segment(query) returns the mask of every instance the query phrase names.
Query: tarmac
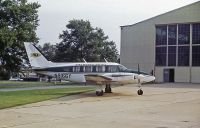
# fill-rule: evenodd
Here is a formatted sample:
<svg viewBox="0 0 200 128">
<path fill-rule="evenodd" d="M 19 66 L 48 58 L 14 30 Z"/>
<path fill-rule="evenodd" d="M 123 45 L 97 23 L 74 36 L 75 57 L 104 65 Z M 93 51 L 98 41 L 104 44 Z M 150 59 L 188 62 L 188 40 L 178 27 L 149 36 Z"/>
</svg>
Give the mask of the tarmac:
<svg viewBox="0 0 200 128">
<path fill-rule="evenodd" d="M 113 88 L 113 93 L 102 96 L 96 96 L 94 91 L 92 92 L 51 100 L 30 104 L 7 109 L 0 110 L 0 128 L 200 128 L 200 84 L 157 84 L 145 85 L 143 88 L 144 94 L 141 96 L 137 95 L 138 88 L 132 85 L 124 86 Z"/>
</svg>

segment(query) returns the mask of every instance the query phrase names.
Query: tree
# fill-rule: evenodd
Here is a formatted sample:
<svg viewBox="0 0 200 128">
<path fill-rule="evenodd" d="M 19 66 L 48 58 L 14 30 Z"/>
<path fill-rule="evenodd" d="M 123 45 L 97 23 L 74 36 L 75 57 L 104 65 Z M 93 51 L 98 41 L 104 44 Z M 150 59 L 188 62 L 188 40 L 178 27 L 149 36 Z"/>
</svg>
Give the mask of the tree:
<svg viewBox="0 0 200 128">
<path fill-rule="evenodd" d="M 38 47 L 47 59 L 47 60 L 52 61 L 54 60 L 55 56 L 56 49 L 56 45 L 54 45 L 50 43 L 44 43 L 43 46 L 39 45 Z"/>
<path fill-rule="evenodd" d="M 69 62 L 74 61 L 80 61 L 84 58 L 87 61 L 101 61 L 105 58 L 109 60 L 110 61 L 117 61 L 118 51 L 117 51 L 115 43 L 112 41 L 108 41 L 108 36 L 106 36 L 101 28 L 93 28 L 90 23 L 89 21 L 79 20 L 71 20 L 66 26 L 66 30 L 63 31 L 59 36 L 59 37 L 62 41 L 56 45 L 56 52 L 55 61 L 65 61 Z"/>
<path fill-rule="evenodd" d="M 35 31 L 38 25 L 38 13 L 37 15 L 38 10 L 37 10 L 40 6 L 39 4 L 34 2 L 32 3 L 28 3 L 27 0 L 0 0 L 0 72 L 7 72 L 5 73 L 12 72 L 18 72 L 22 63 L 22 58 L 24 58 L 24 47 L 23 42 L 38 42 L 38 39 L 36 35 Z"/>
</svg>

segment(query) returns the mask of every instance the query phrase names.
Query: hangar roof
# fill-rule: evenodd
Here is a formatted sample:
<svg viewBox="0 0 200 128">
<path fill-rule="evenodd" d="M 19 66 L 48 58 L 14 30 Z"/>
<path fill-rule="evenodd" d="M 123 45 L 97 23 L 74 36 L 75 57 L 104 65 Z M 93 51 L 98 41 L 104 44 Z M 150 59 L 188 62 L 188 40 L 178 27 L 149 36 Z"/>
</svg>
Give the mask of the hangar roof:
<svg viewBox="0 0 200 128">
<path fill-rule="evenodd" d="M 193 6 L 194 5 L 199 4 L 200 7 L 200 1 L 196 1 L 198 2 L 195 2 L 191 4 L 178 8 L 165 13 L 158 15 L 148 19 L 135 23 L 130 25 L 126 25 L 120 26 L 121 28 L 126 27 L 130 27 L 140 23 L 142 23 L 156 18 L 167 14 L 170 13 L 171 13 L 178 10 L 183 9 L 189 6 Z"/>
</svg>

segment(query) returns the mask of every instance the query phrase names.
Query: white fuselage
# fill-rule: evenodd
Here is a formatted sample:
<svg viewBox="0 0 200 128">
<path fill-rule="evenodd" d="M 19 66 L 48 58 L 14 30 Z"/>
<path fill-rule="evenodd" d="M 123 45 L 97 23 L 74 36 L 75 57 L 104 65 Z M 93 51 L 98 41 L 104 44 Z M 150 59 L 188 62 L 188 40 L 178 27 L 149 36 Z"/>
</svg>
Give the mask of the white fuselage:
<svg viewBox="0 0 200 128">
<path fill-rule="evenodd" d="M 85 82 L 89 81 L 98 83 L 99 84 L 105 84 L 109 83 L 116 82 L 123 84 L 136 83 L 144 83 L 149 82 L 155 80 L 155 77 L 138 71 L 134 71 L 127 68 L 117 63 L 107 62 L 99 62 L 89 63 L 85 62 L 79 63 L 54 63 L 50 61 L 47 60 L 39 50 L 39 49 L 32 44 L 30 43 L 24 43 L 25 47 L 29 59 L 30 65 L 31 63 L 32 68 L 36 73 L 46 75 L 54 78 L 59 79 L 77 82 Z"/>
<path fill-rule="evenodd" d="M 138 83 L 138 79 L 140 79 L 140 83 L 144 83 L 152 81 L 156 78 L 153 76 L 143 74 L 139 74 L 130 72 L 127 72 L 125 67 L 117 63 L 104 62 L 102 63 L 52 63 L 54 64 L 50 67 L 35 68 L 34 70 L 39 74 L 41 74 L 56 78 L 56 79 L 60 79 L 65 80 L 76 82 L 81 82 L 94 81 L 101 84 L 109 82 L 110 83 L 129 84 L 134 83 Z M 103 78 L 102 77 L 108 78 L 110 80 L 106 80 Z M 91 77 L 91 76 L 95 76 L 96 77 Z M 88 76 L 89 74 L 89 78 Z"/>
</svg>

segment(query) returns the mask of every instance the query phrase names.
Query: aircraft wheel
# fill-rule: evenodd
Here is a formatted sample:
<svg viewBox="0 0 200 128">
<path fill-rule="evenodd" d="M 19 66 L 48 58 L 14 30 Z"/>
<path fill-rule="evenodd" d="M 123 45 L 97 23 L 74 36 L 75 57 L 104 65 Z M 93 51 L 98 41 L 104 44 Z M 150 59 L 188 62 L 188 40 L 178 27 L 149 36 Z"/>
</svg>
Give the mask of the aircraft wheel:
<svg viewBox="0 0 200 128">
<path fill-rule="evenodd" d="M 96 91 L 96 95 L 99 96 L 103 96 L 103 90 L 99 91 Z"/>
<path fill-rule="evenodd" d="M 106 85 L 105 92 L 106 93 L 112 93 L 112 91 L 110 85 Z"/>
<path fill-rule="evenodd" d="M 137 91 L 138 95 L 143 95 L 143 90 L 140 89 Z"/>
</svg>

